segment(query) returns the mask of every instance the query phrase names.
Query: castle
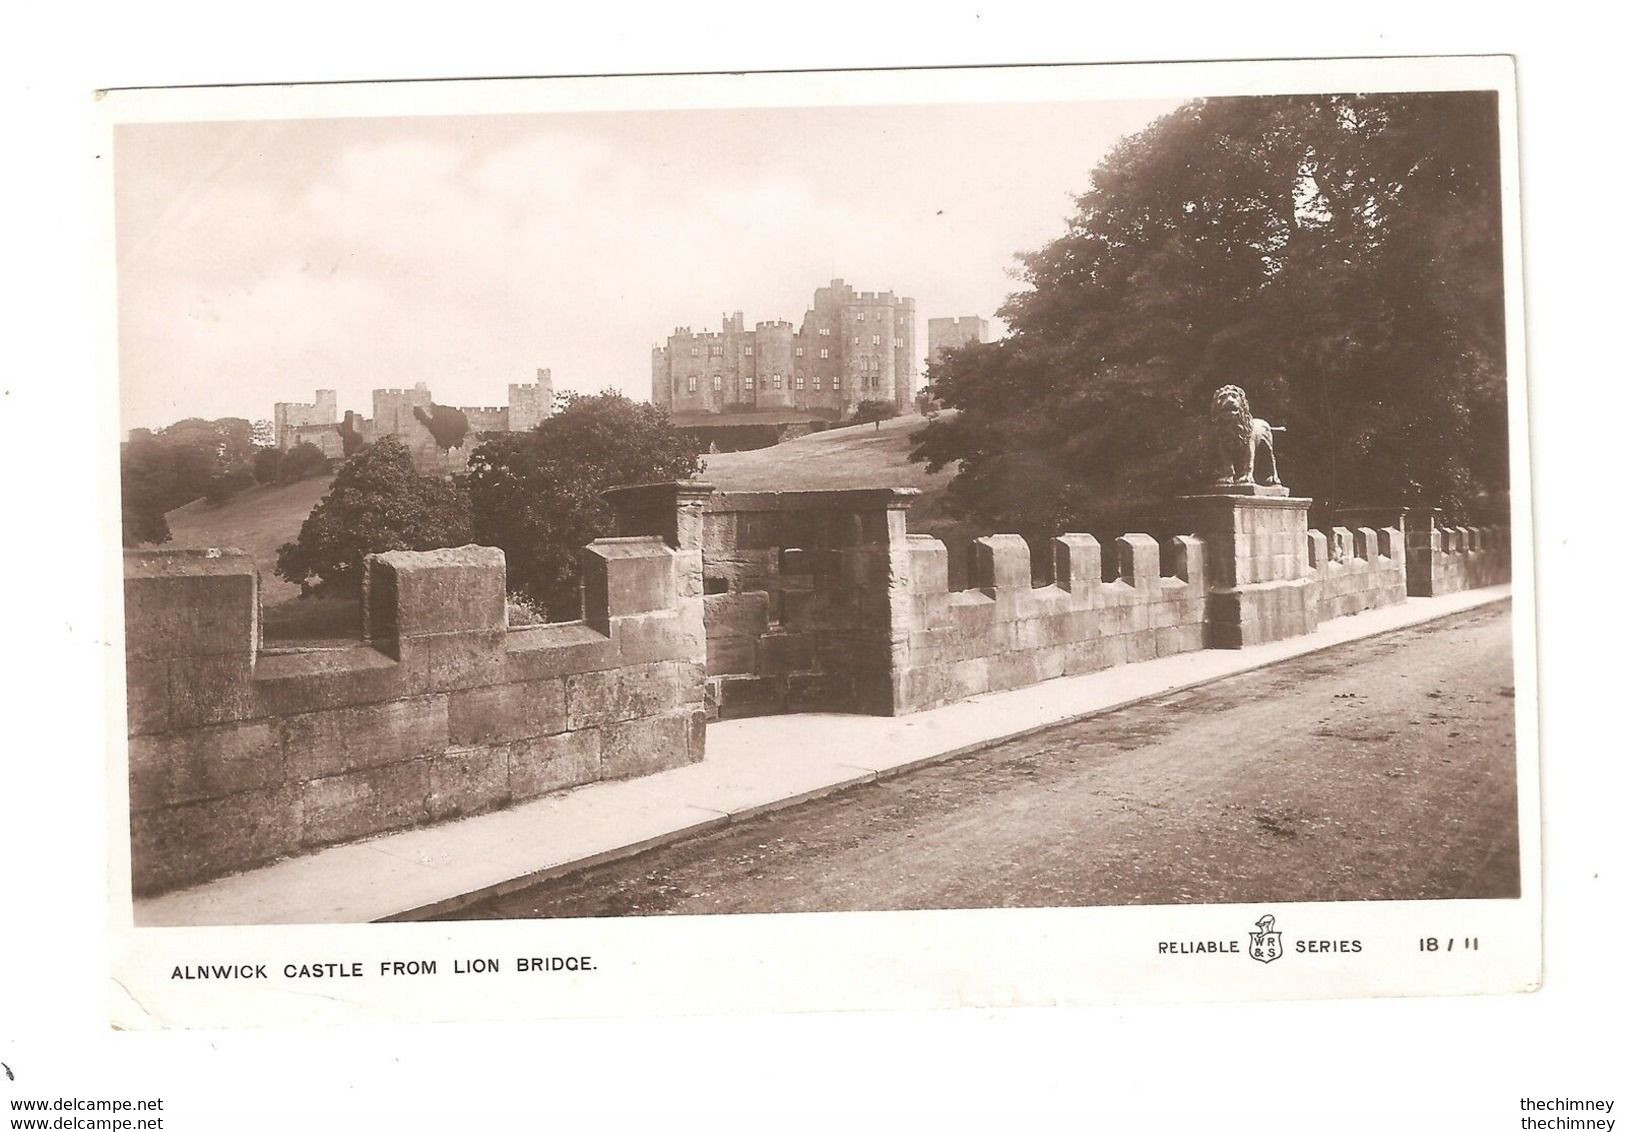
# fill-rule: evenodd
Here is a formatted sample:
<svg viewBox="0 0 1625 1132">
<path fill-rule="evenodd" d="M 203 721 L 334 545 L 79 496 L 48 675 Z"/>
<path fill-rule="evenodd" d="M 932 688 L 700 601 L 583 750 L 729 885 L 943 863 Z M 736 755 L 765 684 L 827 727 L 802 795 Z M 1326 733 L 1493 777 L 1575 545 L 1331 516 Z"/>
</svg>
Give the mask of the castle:
<svg viewBox="0 0 1625 1132">
<path fill-rule="evenodd" d="M 509 404 L 504 407 L 456 407 L 467 418 L 468 434 L 462 446 L 442 450 L 418 414 L 428 412 L 434 403 L 427 384 L 419 381 L 412 389 L 375 389 L 372 393 L 372 416 L 368 419 L 347 411 L 341 427 L 335 390 L 318 389 L 314 403 L 276 403 L 274 407 L 274 443 L 283 451 L 302 443 L 312 444 L 333 460 L 345 457 L 344 432 L 352 431 L 364 445 L 384 436 L 396 436 L 407 448 L 419 472 L 445 474 L 463 471 L 476 434 L 529 431 L 550 413 L 553 391 L 550 369 L 538 369 L 535 384 L 508 384 Z"/>
<path fill-rule="evenodd" d="M 858 292 L 839 279 L 817 289 L 798 329 L 788 321 L 757 322 L 746 330 L 742 311 L 723 317 L 723 330 L 695 332 L 682 326 L 652 351 L 652 401 L 667 408 L 677 425 L 711 429 L 727 424 L 749 427 L 764 423 L 789 426 L 842 419 L 861 401 L 890 401 L 903 413 L 912 410 L 917 375 L 914 300 L 885 292 Z"/>
<path fill-rule="evenodd" d="M 991 342 L 990 328 L 988 320 L 975 315 L 928 319 L 928 366 L 940 362 L 944 349 L 961 347 L 972 341 Z"/>
</svg>

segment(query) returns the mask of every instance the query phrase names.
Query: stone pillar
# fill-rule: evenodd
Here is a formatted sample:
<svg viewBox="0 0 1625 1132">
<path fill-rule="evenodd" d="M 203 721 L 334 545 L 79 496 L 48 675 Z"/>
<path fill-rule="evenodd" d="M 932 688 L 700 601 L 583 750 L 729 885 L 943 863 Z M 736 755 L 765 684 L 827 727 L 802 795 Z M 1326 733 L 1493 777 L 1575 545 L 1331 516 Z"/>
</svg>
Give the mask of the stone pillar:
<svg viewBox="0 0 1625 1132">
<path fill-rule="evenodd" d="M 124 551 L 124 583 L 128 721 L 130 734 L 174 730 L 249 717 L 253 707 L 253 676 L 260 635 L 258 575 L 251 558 L 239 550 L 187 550 L 157 549 Z"/>
<path fill-rule="evenodd" d="M 1178 501 L 1181 517 L 1204 543 L 1207 596 L 1205 647 L 1236 648 L 1300 635 L 1314 630 L 1318 623 L 1317 605 L 1310 579 L 1308 525 L 1309 499 L 1289 496 L 1285 488 L 1248 485 L 1216 493 L 1183 497 Z"/>
</svg>

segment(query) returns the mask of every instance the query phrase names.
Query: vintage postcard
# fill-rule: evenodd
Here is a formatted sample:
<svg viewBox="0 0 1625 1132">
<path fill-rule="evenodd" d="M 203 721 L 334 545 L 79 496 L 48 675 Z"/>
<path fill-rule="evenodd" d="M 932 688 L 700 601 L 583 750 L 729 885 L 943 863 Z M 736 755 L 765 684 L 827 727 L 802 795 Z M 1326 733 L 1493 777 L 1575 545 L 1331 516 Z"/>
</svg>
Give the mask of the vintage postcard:
<svg viewBox="0 0 1625 1132">
<path fill-rule="evenodd" d="M 1540 832 L 1515 86 L 1504 57 L 1022 67 L 107 91 L 104 95 L 106 396 L 117 399 L 118 526 L 107 520 L 108 583 L 123 593 L 108 687 L 124 707 L 108 740 L 113 1016 L 119 1027 L 1511 993 L 1540 985 Z"/>
</svg>

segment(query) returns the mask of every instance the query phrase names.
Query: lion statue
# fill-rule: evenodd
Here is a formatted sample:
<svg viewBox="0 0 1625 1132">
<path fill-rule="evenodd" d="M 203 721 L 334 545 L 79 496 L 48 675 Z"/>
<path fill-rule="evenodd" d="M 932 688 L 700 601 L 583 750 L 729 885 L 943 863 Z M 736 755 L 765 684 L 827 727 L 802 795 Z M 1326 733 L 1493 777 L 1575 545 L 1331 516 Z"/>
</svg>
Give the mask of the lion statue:
<svg viewBox="0 0 1625 1132">
<path fill-rule="evenodd" d="M 1220 387 L 1213 395 L 1210 414 L 1212 433 L 1218 457 L 1218 480 L 1219 484 L 1280 486 L 1273 444 L 1273 433 L 1284 430 L 1252 415 L 1245 390 L 1233 384 Z M 1262 478 L 1256 479 L 1258 450 L 1261 446 L 1266 456 Z"/>
</svg>

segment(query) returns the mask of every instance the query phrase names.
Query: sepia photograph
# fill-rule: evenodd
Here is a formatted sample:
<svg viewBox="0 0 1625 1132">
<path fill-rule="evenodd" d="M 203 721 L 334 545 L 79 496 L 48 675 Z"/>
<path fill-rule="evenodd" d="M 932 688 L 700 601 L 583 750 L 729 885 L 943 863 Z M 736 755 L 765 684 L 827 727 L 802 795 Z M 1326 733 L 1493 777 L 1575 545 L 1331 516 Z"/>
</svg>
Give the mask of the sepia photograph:
<svg viewBox="0 0 1625 1132">
<path fill-rule="evenodd" d="M 813 952 L 851 934 L 1030 933 L 1029 912 L 1146 913 L 1122 944 L 1178 997 L 1243 971 L 1240 994 L 1293 996 L 1529 989 L 1539 981 L 1539 864 L 1527 453 L 1511 68 L 1502 60 L 1210 65 L 1186 69 L 1039 68 L 452 83 L 442 112 L 393 112 L 371 93 L 109 92 L 125 717 L 112 759 L 114 905 L 129 946 L 162 982 L 347 977 L 350 954 L 319 948 L 264 972 L 147 930 L 366 926 L 355 977 L 601 970 L 589 955 L 518 952 L 492 931 L 617 920 L 797 934 Z M 1410 911 L 1434 901 L 1507 925 L 1518 945 L 1441 980 L 1416 969 L 1416 954 L 1479 950 L 1478 935 L 1415 930 Z M 429 938 L 479 942 L 430 954 L 394 945 Z M 1278 990 L 1249 981 L 1282 962 Z"/>
</svg>

